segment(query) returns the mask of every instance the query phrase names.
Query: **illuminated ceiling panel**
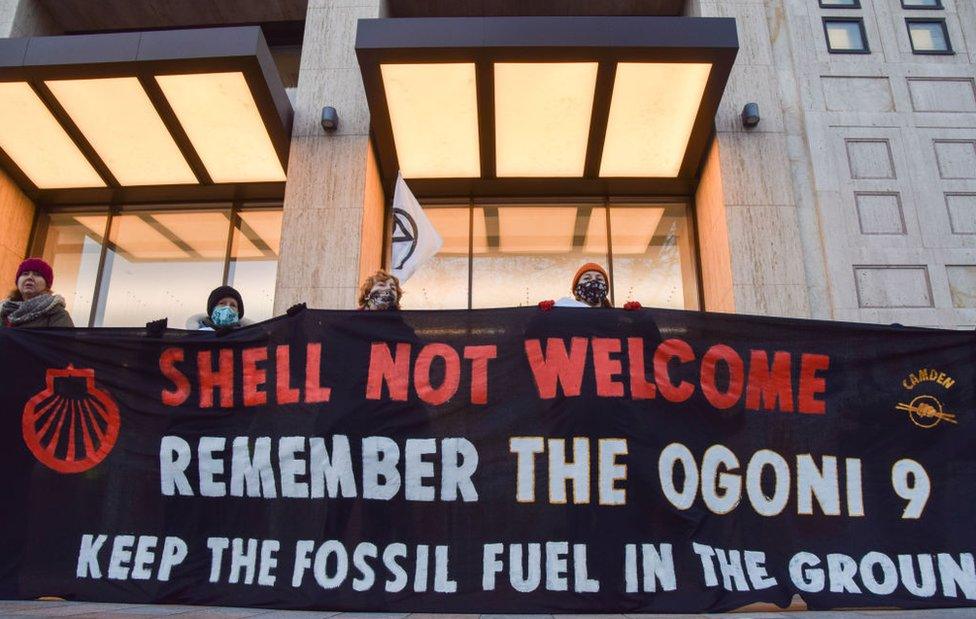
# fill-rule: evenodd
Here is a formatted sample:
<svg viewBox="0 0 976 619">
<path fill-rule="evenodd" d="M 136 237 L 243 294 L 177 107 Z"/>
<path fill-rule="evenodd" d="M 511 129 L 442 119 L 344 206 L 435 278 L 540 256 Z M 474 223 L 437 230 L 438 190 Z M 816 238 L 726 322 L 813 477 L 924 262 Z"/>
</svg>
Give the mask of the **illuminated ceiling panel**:
<svg viewBox="0 0 976 619">
<path fill-rule="evenodd" d="M 583 177 L 598 66 L 596 62 L 581 63 L 495 63 L 494 68 L 496 169 L 498 177 Z"/>
<path fill-rule="evenodd" d="M 645 254 L 656 232 L 665 211 L 664 207 L 637 207 L 630 206 L 621 208 L 611 207 L 613 255 Z M 588 223 L 584 251 L 588 253 L 601 253 L 606 251 L 607 241 L 606 211 L 602 208 L 592 210 Z"/>
<path fill-rule="evenodd" d="M 572 251 L 577 214 L 576 207 L 519 207 L 498 207 L 499 250 L 504 253 L 566 253 Z"/>
<path fill-rule="evenodd" d="M 617 67 L 600 170 L 600 177 L 678 177 L 710 73 L 711 63 L 619 63 Z"/>
<path fill-rule="evenodd" d="M 189 254 L 179 247 L 169 238 L 159 230 L 146 221 L 141 215 L 136 214 L 118 215 L 113 218 L 111 238 L 117 250 L 131 260 L 186 260 L 190 258 Z"/>
<path fill-rule="evenodd" d="M 76 187 L 104 187 L 106 184 L 27 82 L 2 82 L 0 86 L 0 147 L 20 169 L 38 188 L 49 189 Z"/>
<path fill-rule="evenodd" d="M 281 200 L 291 133 L 291 105 L 259 26 L 210 28 L 0 39 L 0 166 L 34 202 L 46 205 L 167 202 L 176 201 Z"/>
<path fill-rule="evenodd" d="M 625 208 L 611 208 L 611 225 L 613 237 L 613 254 L 645 254 L 653 238 L 657 231 L 665 211 L 664 207 L 627 207 Z"/>
<path fill-rule="evenodd" d="M 400 170 L 405 178 L 421 178 L 478 177 L 480 172 L 477 101 L 475 83 L 475 65 L 471 63 L 442 63 L 438 64 L 385 64 L 380 67 Z"/>
<path fill-rule="evenodd" d="M 243 225 L 249 228 L 258 238 L 254 240 L 268 247 L 276 257 L 280 252 L 280 243 L 283 215 L 283 211 L 279 210 L 264 210 L 242 211 L 239 215 Z"/>
<path fill-rule="evenodd" d="M 217 183 L 266 182 L 285 181 L 285 174 L 244 75 L 238 72 L 178 75 L 162 75 L 155 78 L 212 179 Z"/>
<path fill-rule="evenodd" d="M 123 185 L 195 184 L 197 179 L 137 78 L 113 78 L 46 81 L 47 86 L 119 182 Z"/>
<path fill-rule="evenodd" d="M 714 117 L 739 48 L 734 18 L 650 17 L 573 17 L 362 19 L 357 25 L 356 50 L 370 113 L 371 135 L 384 188 L 392 190 L 398 170 L 411 179 L 411 189 L 419 198 L 496 197 L 560 197 L 624 195 L 691 195 L 697 186 L 696 174 L 711 139 Z"/>
<path fill-rule="evenodd" d="M 158 212 L 152 213 L 151 218 L 187 245 L 201 257 L 211 259 L 223 259 L 226 254 L 227 244 L 227 237 L 230 223 L 227 213 L 218 211 L 204 212 L 197 211 L 190 216 L 184 213 L 174 212 L 170 213 Z"/>
</svg>

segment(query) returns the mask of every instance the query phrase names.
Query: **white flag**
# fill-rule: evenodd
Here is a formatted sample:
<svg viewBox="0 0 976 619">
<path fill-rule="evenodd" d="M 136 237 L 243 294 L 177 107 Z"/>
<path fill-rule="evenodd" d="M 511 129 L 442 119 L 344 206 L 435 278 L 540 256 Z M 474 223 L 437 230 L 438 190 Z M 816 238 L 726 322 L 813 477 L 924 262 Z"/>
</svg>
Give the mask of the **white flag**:
<svg viewBox="0 0 976 619">
<path fill-rule="evenodd" d="M 425 214 L 421 206 L 408 187 L 401 174 L 398 173 L 393 202 L 392 261 L 392 273 L 402 282 L 406 281 L 420 266 L 439 251 L 443 243 L 442 239 Z"/>
</svg>

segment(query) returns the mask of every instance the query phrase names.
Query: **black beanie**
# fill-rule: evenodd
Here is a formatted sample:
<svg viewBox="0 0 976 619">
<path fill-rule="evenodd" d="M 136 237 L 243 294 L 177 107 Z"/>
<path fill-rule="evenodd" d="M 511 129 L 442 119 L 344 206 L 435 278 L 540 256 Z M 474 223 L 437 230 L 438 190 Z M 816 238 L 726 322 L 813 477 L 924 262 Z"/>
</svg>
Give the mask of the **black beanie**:
<svg viewBox="0 0 976 619">
<path fill-rule="evenodd" d="M 229 297 L 235 299 L 238 305 L 238 314 L 239 318 L 243 318 L 244 314 L 244 306 L 242 298 L 239 292 L 234 288 L 230 286 L 220 286 L 212 291 L 209 296 L 207 303 L 207 315 L 210 316 L 219 301 L 224 298 Z"/>
</svg>

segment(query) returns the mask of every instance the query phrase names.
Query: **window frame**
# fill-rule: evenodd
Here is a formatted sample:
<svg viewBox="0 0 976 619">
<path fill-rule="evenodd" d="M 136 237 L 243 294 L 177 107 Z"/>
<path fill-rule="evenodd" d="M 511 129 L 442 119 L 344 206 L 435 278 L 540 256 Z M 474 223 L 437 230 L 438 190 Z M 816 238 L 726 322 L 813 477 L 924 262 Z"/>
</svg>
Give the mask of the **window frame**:
<svg viewBox="0 0 976 619">
<path fill-rule="evenodd" d="M 586 196 L 577 197 L 501 198 L 484 197 L 480 198 L 417 197 L 423 208 L 432 207 L 466 207 L 468 212 L 467 293 L 467 307 L 458 309 L 473 310 L 474 262 L 474 209 L 480 207 L 531 206 L 550 206 L 557 207 L 562 205 L 587 206 L 606 209 L 607 258 L 606 265 L 611 284 L 608 296 L 612 304 L 615 303 L 614 293 L 615 283 L 614 276 L 611 207 L 644 206 L 655 204 L 684 204 L 688 227 L 689 240 L 694 261 L 693 268 L 696 291 L 697 307 L 684 309 L 692 311 L 703 311 L 706 304 L 702 270 L 701 249 L 698 233 L 698 222 L 694 196 L 670 195 L 602 197 Z M 392 203 L 388 199 L 384 218 L 383 265 L 388 272 L 391 267 L 392 253 L 391 233 L 392 225 Z"/>
<path fill-rule="evenodd" d="M 911 17 L 905 17 L 905 23 L 910 45 L 914 55 L 955 55 L 945 18 Z M 946 45 L 946 49 L 942 50 L 917 50 L 914 45 L 914 41 L 912 37 L 912 24 L 937 24 L 941 27 Z"/>
<path fill-rule="evenodd" d="M 843 5 L 829 4 L 825 4 L 823 0 L 818 0 L 819 7 L 823 9 L 835 10 L 836 9 L 843 10 L 858 9 L 862 9 L 861 5 L 860 0 L 849 0 L 852 4 Z"/>
<path fill-rule="evenodd" d="M 824 16 L 822 19 L 823 30 L 828 53 L 833 54 L 872 54 L 863 18 L 859 17 L 835 16 Z M 863 44 L 863 49 L 835 49 L 831 46 L 828 27 L 828 23 L 857 23 L 859 28 Z"/>
<path fill-rule="evenodd" d="M 923 6 L 906 4 L 906 0 L 900 0 L 900 4 L 902 9 L 907 10 L 944 10 L 944 8 L 942 0 L 935 0 L 937 5 L 929 6 Z"/>
<path fill-rule="evenodd" d="M 141 203 L 122 206 L 98 204 L 88 205 L 39 205 L 36 211 L 29 243 L 30 255 L 42 255 L 47 229 L 47 218 L 53 214 L 85 214 L 106 215 L 106 223 L 101 235 L 100 252 L 92 296 L 92 307 L 86 324 L 76 326 L 93 328 L 100 309 L 104 304 L 104 289 L 107 256 L 111 245 L 110 237 L 113 221 L 116 216 L 147 211 L 195 212 L 223 207 L 227 210 L 229 221 L 228 236 L 223 261 L 221 285 L 228 285 L 232 255 L 234 234 L 238 230 L 241 221 L 240 213 L 255 210 L 283 209 L 283 200 L 226 200 L 206 202 L 202 201 L 192 201 L 168 203 Z"/>
</svg>

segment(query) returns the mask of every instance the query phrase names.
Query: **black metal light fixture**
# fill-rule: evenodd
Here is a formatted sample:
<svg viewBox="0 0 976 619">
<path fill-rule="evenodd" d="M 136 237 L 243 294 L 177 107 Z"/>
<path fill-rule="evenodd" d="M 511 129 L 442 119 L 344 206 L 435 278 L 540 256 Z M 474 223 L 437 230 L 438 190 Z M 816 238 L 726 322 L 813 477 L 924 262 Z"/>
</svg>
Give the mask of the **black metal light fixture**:
<svg viewBox="0 0 976 619">
<path fill-rule="evenodd" d="M 753 128 L 757 126 L 761 120 L 758 103 L 752 102 L 748 102 L 744 107 L 741 114 L 742 123 L 745 128 Z"/>
<path fill-rule="evenodd" d="M 338 129 L 339 121 L 337 110 L 333 107 L 329 106 L 322 107 L 321 116 L 321 125 L 324 130 L 328 132 L 334 131 Z"/>
</svg>

